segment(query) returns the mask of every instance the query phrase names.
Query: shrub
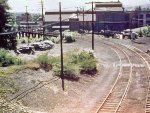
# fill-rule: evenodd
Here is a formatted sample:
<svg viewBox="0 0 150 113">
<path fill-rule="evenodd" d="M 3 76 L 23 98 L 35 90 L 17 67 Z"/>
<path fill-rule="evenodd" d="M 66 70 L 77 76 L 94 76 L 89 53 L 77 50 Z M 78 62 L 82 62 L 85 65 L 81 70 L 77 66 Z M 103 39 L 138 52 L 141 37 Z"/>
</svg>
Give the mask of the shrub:
<svg viewBox="0 0 150 113">
<path fill-rule="evenodd" d="M 68 36 L 64 36 L 64 39 L 66 43 L 68 43 L 75 42 L 75 38 L 71 35 L 66 35 Z"/>
<path fill-rule="evenodd" d="M 141 36 L 142 38 L 143 34 L 141 30 L 138 32 L 137 33 L 140 38 Z"/>
<path fill-rule="evenodd" d="M 76 50 L 69 52 L 64 56 L 64 76 L 66 79 L 75 80 L 77 81 L 79 78 L 79 73 L 84 74 L 88 74 L 93 75 L 97 72 L 96 63 L 97 63 L 96 59 L 93 54 L 93 53 L 85 51 L 79 51 L 77 48 Z M 58 64 L 54 66 L 54 74 L 58 76 L 62 75 L 61 74 L 61 70 L 60 63 L 58 63 Z"/>
<path fill-rule="evenodd" d="M 93 54 L 93 53 L 85 51 L 79 51 L 77 48 L 76 50 L 69 52 L 64 55 L 64 66 L 63 70 L 64 78 L 69 80 L 73 80 L 75 81 L 79 80 L 79 76 L 80 72 L 82 75 L 83 73 L 86 74 L 94 75 L 97 71 L 96 64 L 97 63 L 96 59 Z M 51 68 L 54 72 L 54 75 L 61 77 L 61 68 L 60 57 L 49 57 L 48 54 L 45 54 L 38 56 L 37 60 L 36 60 L 39 64 L 41 68 L 47 71 L 51 70 Z"/>
<path fill-rule="evenodd" d="M 5 66 L 14 65 L 20 65 L 24 63 L 26 62 L 24 62 L 20 59 L 16 57 L 11 55 L 8 51 L 4 49 L 0 49 L 0 66 L 5 67 Z"/>
<path fill-rule="evenodd" d="M 76 36 L 78 35 L 74 32 L 64 31 L 63 34 L 64 39 L 66 43 L 76 42 L 75 41 L 75 36 Z"/>
<path fill-rule="evenodd" d="M 78 77 L 79 73 L 79 67 L 76 65 L 74 65 L 66 63 L 64 65 L 64 71 L 63 72 L 65 80 L 66 79 L 74 81 L 78 81 L 79 79 L 79 75 Z M 54 71 L 54 75 L 61 77 L 61 68 L 60 63 L 59 63 L 55 65 L 53 71 Z"/>
<path fill-rule="evenodd" d="M 21 43 L 23 44 L 27 42 L 26 41 L 25 39 L 21 39 Z"/>
<path fill-rule="evenodd" d="M 53 43 L 58 44 L 60 41 L 60 37 L 51 37 L 51 39 L 50 39 Z"/>
<path fill-rule="evenodd" d="M 55 63 L 60 61 L 55 57 L 49 57 L 47 53 L 45 54 L 41 54 L 43 55 L 38 56 L 37 61 L 39 63 L 40 67 L 47 71 L 51 70 L 53 66 L 53 65 L 57 64 Z"/>
<path fill-rule="evenodd" d="M 96 68 L 96 63 L 97 63 L 96 59 L 93 54 L 92 52 L 82 51 L 78 53 L 77 51 L 73 53 L 72 53 L 71 57 L 72 61 L 72 63 L 79 65 L 80 69 L 81 74 L 82 73 L 91 74 L 95 74 L 97 69 Z"/>
</svg>

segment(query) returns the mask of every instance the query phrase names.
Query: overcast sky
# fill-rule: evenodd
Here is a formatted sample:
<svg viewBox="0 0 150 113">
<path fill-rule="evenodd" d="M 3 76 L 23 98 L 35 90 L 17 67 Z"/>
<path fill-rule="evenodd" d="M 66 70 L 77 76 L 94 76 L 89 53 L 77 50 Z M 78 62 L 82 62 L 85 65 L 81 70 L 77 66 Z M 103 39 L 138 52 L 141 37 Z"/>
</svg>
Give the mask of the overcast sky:
<svg viewBox="0 0 150 113">
<path fill-rule="evenodd" d="M 41 0 L 9 0 L 9 2 L 8 2 L 11 7 L 12 10 L 10 11 L 17 12 L 25 12 L 25 7 L 27 3 L 28 7 L 29 12 L 36 13 L 41 12 L 41 8 L 40 3 Z M 91 0 L 47 0 L 43 0 L 44 4 L 44 9 L 45 11 L 50 10 L 58 10 L 58 5 L 59 1 L 63 2 L 62 3 L 62 7 L 65 9 L 75 9 L 75 7 L 85 6 L 85 3 L 88 2 L 93 1 Z M 146 4 L 150 4 L 150 0 L 120 0 L 123 4 L 125 6 L 132 6 Z M 109 1 L 118 1 L 116 0 L 93 0 L 94 1 L 108 2 Z"/>
</svg>

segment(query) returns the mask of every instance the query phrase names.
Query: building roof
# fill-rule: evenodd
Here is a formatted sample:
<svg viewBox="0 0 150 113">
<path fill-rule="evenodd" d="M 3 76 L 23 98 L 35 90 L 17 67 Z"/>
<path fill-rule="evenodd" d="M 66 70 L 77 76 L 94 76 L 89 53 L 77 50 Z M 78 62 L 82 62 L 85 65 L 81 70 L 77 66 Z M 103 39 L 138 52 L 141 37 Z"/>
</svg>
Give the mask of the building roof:
<svg viewBox="0 0 150 113">
<path fill-rule="evenodd" d="M 73 13 L 72 16 L 71 14 L 69 18 L 78 18 L 77 15 L 78 14 Z"/>
<path fill-rule="evenodd" d="M 96 2 L 95 7 L 95 11 L 123 11 L 124 10 L 121 2 Z"/>
<path fill-rule="evenodd" d="M 96 2 L 95 6 L 96 8 L 101 7 L 122 7 L 122 3 L 120 2 Z"/>
<path fill-rule="evenodd" d="M 62 20 L 65 21 L 69 21 L 70 18 L 74 18 L 79 18 L 79 21 L 83 21 L 83 14 L 78 14 L 78 17 L 77 16 L 77 14 L 73 13 L 74 14 L 63 14 L 62 16 Z M 55 22 L 59 21 L 59 14 L 55 15 L 57 14 L 52 15 L 54 14 L 50 15 L 45 15 L 45 21 L 48 22 Z M 84 21 L 92 21 L 92 14 L 84 14 Z M 96 20 L 95 15 L 94 13 L 94 20 Z"/>
<path fill-rule="evenodd" d="M 99 7 L 101 8 L 96 8 L 95 11 L 121 11 L 125 10 L 121 7 Z"/>
</svg>

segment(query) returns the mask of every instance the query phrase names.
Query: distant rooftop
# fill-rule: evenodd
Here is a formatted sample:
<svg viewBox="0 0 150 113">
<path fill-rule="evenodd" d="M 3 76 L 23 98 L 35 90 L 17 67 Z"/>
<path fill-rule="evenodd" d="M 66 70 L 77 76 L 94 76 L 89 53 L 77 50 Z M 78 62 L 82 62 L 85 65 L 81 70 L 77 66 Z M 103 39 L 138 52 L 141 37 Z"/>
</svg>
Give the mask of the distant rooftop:
<svg viewBox="0 0 150 113">
<path fill-rule="evenodd" d="M 122 3 L 120 2 L 96 2 L 95 7 L 95 8 L 104 7 L 122 7 Z"/>
<path fill-rule="evenodd" d="M 123 11 L 123 6 L 121 2 L 96 2 L 95 6 L 95 10 L 98 11 Z"/>
</svg>

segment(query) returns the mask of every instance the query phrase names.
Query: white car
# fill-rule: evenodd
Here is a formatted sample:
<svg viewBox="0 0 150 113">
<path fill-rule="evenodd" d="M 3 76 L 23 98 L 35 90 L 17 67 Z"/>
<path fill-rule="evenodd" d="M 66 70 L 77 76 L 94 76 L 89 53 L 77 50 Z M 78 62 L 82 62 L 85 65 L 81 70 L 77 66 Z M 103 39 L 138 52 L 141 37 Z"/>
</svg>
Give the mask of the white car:
<svg viewBox="0 0 150 113">
<path fill-rule="evenodd" d="M 49 40 L 45 40 L 44 42 L 43 40 L 43 43 L 49 45 L 53 48 L 54 47 L 54 43 L 53 42 Z"/>
</svg>

